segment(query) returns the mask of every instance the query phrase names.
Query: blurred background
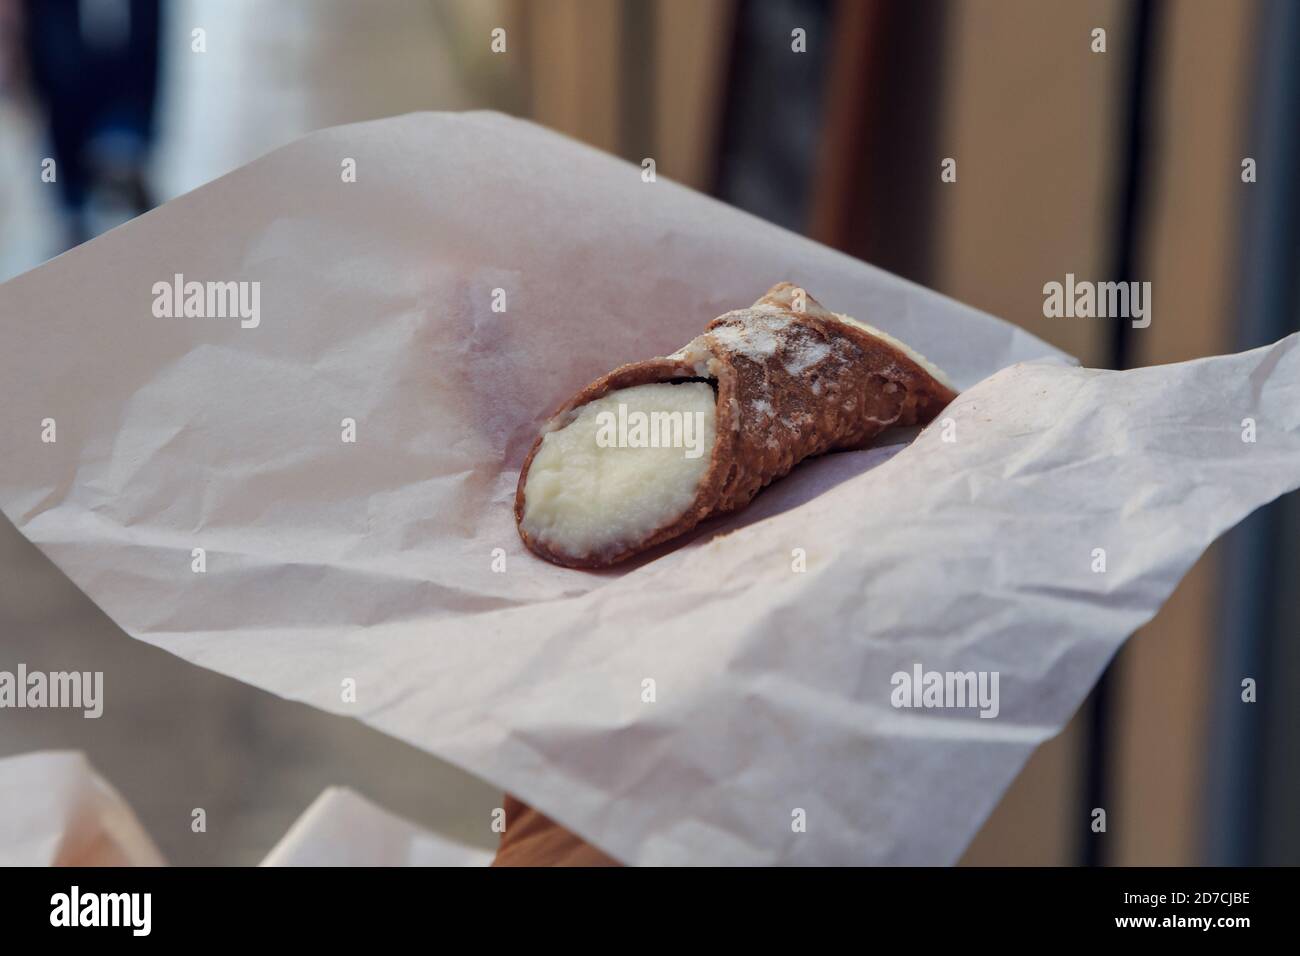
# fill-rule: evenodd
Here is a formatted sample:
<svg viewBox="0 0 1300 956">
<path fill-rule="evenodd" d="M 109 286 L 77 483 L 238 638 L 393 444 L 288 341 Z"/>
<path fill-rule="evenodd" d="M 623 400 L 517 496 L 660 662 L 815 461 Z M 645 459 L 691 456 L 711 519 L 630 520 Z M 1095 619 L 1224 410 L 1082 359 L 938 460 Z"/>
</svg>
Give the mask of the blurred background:
<svg viewBox="0 0 1300 956">
<path fill-rule="evenodd" d="M 1300 2 L 1284 0 L 372 0 L 0 0 L 0 278 L 8 278 L 315 128 L 417 110 L 491 108 L 526 117 L 638 163 L 652 156 L 661 174 L 1018 324 L 1092 366 L 1118 368 L 1172 362 L 1263 345 L 1300 328 L 1296 275 L 1300 259 Z M 1039 750 L 965 856 L 967 864 L 1300 864 L 1300 645 L 1300 502 L 1294 494 L 1259 512 L 1209 550 L 1156 619 L 1131 640 L 1068 729 Z M 172 863 L 256 863 L 324 786 L 343 783 L 413 820 L 490 846 L 483 822 L 500 795 L 450 767 L 346 719 L 315 712 L 186 664 L 124 635 L 6 522 L 0 518 L 0 669 L 103 669 L 112 718 L 93 722 L 59 711 L 0 711 L 0 756 L 52 748 L 82 749 L 133 806 Z M 1146 330 L 1104 319 L 1045 319 L 1042 285 L 1064 277 L 1152 282 L 1156 318 Z M 208 833 L 190 832 L 190 808 L 208 809 Z M 1107 808 L 1108 833 L 1090 833 L 1090 809 Z M 1257 679 L 1258 703 L 1240 701 L 1242 678 Z M 956 159 L 956 181 L 940 179 L 943 160 Z M 495 29 L 504 29 L 505 51 L 491 49 Z"/>
</svg>

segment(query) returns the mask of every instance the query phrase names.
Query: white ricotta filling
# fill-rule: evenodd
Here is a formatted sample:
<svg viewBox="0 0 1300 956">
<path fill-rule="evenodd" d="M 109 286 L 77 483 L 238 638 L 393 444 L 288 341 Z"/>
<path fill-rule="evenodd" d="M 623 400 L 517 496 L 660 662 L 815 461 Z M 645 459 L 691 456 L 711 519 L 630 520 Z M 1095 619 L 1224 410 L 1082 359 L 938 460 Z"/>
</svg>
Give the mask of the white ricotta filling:
<svg viewBox="0 0 1300 956">
<path fill-rule="evenodd" d="M 576 410 L 568 423 L 545 434 L 531 465 L 525 485 L 524 531 L 551 551 L 576 557 L 602 554 L 638 544 L 685 513 L 709 465 L 715 438 L 716 400 L 713 388 L 706 382 L 648 384 L 615 391 Z"/>
</svg>

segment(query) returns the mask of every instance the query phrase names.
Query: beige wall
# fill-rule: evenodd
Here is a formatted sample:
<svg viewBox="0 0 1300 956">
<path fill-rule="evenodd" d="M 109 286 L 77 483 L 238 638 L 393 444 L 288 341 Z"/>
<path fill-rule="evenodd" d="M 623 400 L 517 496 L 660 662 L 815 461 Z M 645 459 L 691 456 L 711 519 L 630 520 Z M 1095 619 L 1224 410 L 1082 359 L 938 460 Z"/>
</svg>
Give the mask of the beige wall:
<svg viewBox="0 0 1300 956">
<path fill-rule="evenodd" d="M 543 8 L 536 3 L 516 0 L 522 49 L 528 64 L 527 113 L 535 121 L 637 163 L 648 155 L 656 160 L 657 173 L 702 190 L 710 189 L 717 148 L 735 9 L 735 0 L 660 0 L 652 5 L 639 0 L 548 0 Z"/>
<path fill-rule="evenodd" d="M 659 170 L 665 175 L 699 190 L 711 190 L 719 137 L 735 10 L 735 0 L 659 0 L 656 19 L 654 148 Z"/>
<path fill-rule="evenodd" d="M 605 150 L 620 153 L 621 105 L 622 90 L 620 60 L 624 5 L 606 0 L 551 0 L 543 6 L 532 2 L 520 3 L 523 51 L 528 63 L 528 114 L 540 123 Z"/>
<path fill-rule="evenodd" d="M 1105 330 L 1094 320 L 1044 319 L 1042 285 L 1071 271 L 1082 278 L 1104 270 L 1111 227 L 1119 101 L 1127 68 L 1128 47 L 1121 1 L 1047 2 L 1040 0 L 975 0 L 953 4 L 949 35 L 950 63 L 939 157 L 935 157 L 935 175 L 944 156 L 957 159 L 958 179 L 940 189 L 937 208 L 940 240 L 937 280 L 939 290 L 1018 324 L 1090 364 L 1105 357 Z M 1090 30 L 1099 26 L 1108 30 L 1108 53 L 1090 52 Z"/>
</svg>

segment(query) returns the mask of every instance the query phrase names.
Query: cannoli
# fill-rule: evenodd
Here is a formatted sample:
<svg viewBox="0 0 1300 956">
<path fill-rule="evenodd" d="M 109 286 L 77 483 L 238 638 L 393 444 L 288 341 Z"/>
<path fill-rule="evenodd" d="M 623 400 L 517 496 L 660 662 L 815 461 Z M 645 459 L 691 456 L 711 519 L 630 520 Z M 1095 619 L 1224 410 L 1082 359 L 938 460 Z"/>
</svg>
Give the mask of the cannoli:
<svg viewBox="0 0 1300 956">
<path fill-rule="evenodd" d="M 912 349 L 878 329 L 827 310 L 798 287 L 781 282 L 749 308 L 726 313 L 710 322 L 704 333 L 672 355 L 624 365 L 584 388 L 549 419 L 523 464 L 516 493 L 515 516 L 521 539 L 536 554 L 560 565 L 591 569 L 609 566 L 685 533 L 709 517 L 743 508 L 769 483 L 783 476 L 804 458 L 832 451 L 864 448 L 887 427 L 929 423 L 957 394 L 944 373 Z"/>
</svg>

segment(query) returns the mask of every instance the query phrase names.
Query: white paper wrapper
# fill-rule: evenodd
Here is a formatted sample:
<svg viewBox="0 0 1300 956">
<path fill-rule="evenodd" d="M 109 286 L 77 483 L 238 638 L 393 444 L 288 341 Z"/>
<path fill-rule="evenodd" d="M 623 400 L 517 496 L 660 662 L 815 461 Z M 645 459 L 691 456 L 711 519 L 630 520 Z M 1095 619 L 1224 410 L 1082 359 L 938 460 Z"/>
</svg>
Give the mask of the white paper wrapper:
<svg viewBox="0 0 1300 956">
<path fill-rule="evenodd" d="M 165 861 L 120 794 L 99 776 L 81 753 L 48 751 L 0 759 L 0 866 L 158 866 Z"/>
<path fill-rule="evenodd" d="M 540 129 L 494 115 L 418 115 L 315 133 L 1 287 L 0 501 L 7 516 L 130 634 L 263 688 L 363 720 L 506 788 L 622 860 L 641 863 L 952 863 L 1037 743 L 1058 731 L 1126 635 L 1150 618 L 1203 548 L 1248 512 L 1300 482 L 1300 363 L 1293 339 L 1257 353 L 1121 374 L 1072 369 L 1053 350 L 1011 326 L 881 272 Z M 552 567 L 522 550 L 510 512 L 518 468 L 541 420 L 581 385 L 619 363 L 675 350 L 718 313 L 747 304 L 781 278 L 915 346 L 966 387 L 1021 359 L 1054 360 L 1011 368 L 968 390 L 949 411 L 955 443 L 933 427 L 915 442 L 808 462 L 738 515 L 655 560 L 597 575 Z M 1000 715 L 891 707 L 892 674 L 923 669 L 1000 672 Z M 154 317 L 152 287 L 179 272 L 188 280 L 261 282 L 261 321 Z M 1244 417 L 1257 419 L 1258 442 L 1241 442 Z M 45 418 L 57 420 L 57 444 L 40 442 Z M 357 442 L 341 442 L 341 420 L 355 419 Z M 193 548 L 206 549 L 206 573 L 192 572 Z M 1094 548 L 1106 549 L 1107 571 L 1093 573 Z M 792 572 L 793 549 L 806 551 L 807 571 Z M 341 179 L 345 159 L 356 160 L 356 183 Z M 343 682 L 356 681 L 356 703 L 342 700 Z M 493 312 L 494 289 L 504 290 L 507 312 Z"/>
</svg>

